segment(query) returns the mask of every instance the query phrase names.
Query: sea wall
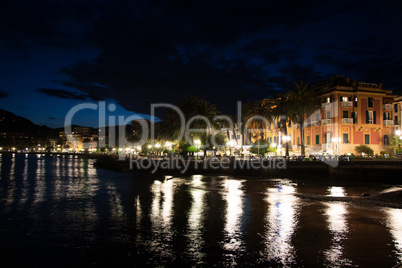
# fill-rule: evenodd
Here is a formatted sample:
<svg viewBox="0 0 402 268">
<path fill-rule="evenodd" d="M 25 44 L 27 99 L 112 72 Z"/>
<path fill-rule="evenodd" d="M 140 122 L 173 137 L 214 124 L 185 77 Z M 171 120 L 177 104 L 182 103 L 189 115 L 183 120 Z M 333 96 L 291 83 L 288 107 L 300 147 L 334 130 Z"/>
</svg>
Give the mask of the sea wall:
<svg viewBox="0 0 402 268">
<path fill-rule="evenodd" d="M 211 175 L 228 175 L 250 177 L 288 177 L 296 179 L 338 178 L 349 180 L 377 181 L 397 183 L 402 184 L 402 161 L 394 160 L 378 161 L 374 160 L 368 161 L 361 160 L 357 161 L 326 162 L 318 161 L 300 161 L 266 160 L 262 161 L 225 159 L 225 161 L 169 159 L 139 159 L 119 161 L 117 158 L 105 157 L 98 157 L 96 165 L 101 168 L 111 169 L 118 171 L 162 175 L 192 175 L 196 174 Z"/>
</svg>

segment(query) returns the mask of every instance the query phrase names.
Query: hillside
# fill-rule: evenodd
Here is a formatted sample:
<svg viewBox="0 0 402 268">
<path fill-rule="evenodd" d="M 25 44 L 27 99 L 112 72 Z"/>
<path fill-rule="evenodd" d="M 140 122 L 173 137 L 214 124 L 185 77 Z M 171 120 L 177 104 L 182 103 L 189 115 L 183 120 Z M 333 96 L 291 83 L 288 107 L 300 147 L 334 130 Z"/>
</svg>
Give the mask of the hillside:
<svg viewBox="0 0 402 268">
<path fill-rule="evenodd" d="M 0 132 L 2 137 L 4 138 L 12 136 L 16 137 L 17 136 L 22 136 L 36 138 L 44 138 L 57 137 L 58 133 L 55 129 L 44 126 L 40 126 L 35 124 L 31 121 L 23 117 L 19 116 L 7 111 L 0 109 Z"/>
</svg>

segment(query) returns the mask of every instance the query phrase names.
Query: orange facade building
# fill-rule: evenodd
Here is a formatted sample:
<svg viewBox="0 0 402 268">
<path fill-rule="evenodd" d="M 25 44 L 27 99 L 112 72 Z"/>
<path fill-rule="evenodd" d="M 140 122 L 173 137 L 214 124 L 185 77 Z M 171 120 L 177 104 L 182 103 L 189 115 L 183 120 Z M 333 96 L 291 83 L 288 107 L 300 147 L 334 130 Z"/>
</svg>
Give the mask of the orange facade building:
<svg viewBox="0 0 402 268">
<path fill-rule="evenodd" d="M 322 103 L 321 108 L 305 119 L 304 137 L 307 154 L 342 154 L 355 153 L 355 147 L 359 145 L 364 144 L 368 146 L 374 150 L 375 154 L 380 154 L 381 151 L 386 151 L 390 138 L 395 134 L 395 130 L 398 126 L 397 117 L 394 108 L 394 98 L 392 91 L 383 89 L 381 84 L 363 83 L 347 79 L 340 85 L 333 86 L 321 92 L 319 97 Z M 300 132 L 300 125 L 294 123 L 293 126 L 288 128 L 288 134 L 291 137 L 290 142 L 291 154 L 296 154 L 300 153 L 300 145 L 301 141 Z M 277 125 L 272 125 L 267 133 L 268 141 L 283 145 L 283 127 L 281 132 Z"/>
</svg>

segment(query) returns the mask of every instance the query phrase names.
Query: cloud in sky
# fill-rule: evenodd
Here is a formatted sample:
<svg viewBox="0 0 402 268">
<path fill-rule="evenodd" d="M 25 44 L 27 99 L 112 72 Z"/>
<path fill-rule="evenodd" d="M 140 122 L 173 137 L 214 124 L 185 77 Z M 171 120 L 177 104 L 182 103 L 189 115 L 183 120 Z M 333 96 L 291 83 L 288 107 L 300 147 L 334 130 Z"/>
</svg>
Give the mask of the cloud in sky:
<svg viewBox="0 0 402 268">
<path fill-rule="evenodd" d="M 9 96 L 8 92 L 5 91 L 0 89 L 0 99 L 2 99 L 8 97 L 9 97 Z"/>
<path fill-rule="evenodd" d="M 2 37 L 0 45 L 0 56 L 24 51 L 27 55 L 40 48 L 48 48 L 61 54 L 65 52 L 91 50 L 91 56 L 61 64 L 56 72 L 59 78 L 51 78 L 61 87 L 38 86 L 33 89 L 50 96 L 74 100 L 92 100 L 113 99 L 130 112 L 148 113 L 150 103 L 163 102 L 175 103 L 187 95 L 195 95 L 206 99 L 225 112 L 234 112 L 236 102 L 264 98 L 282 90 L 291 89 L 294 83 L 303 80 L 311 82 L 325 79 L 336 73 L 366 82 L 383 83 L 385 88 L 396 90 L 401 88 L 402 40 L 399 28 L 402 24 L 402 6 L 399 1 L 346 1 L 326 2 L 313 0 L 301 1 L 265 1 L 259 2 L 205 1 L 199 4 L 186 1 L 98 1 L 89 3 L 84 1 L 54 1 L 41 0 L 32 2 L 2 1 L 0 8 L 7 11 L 0 19 L 0 33 Z"/>
</svg>

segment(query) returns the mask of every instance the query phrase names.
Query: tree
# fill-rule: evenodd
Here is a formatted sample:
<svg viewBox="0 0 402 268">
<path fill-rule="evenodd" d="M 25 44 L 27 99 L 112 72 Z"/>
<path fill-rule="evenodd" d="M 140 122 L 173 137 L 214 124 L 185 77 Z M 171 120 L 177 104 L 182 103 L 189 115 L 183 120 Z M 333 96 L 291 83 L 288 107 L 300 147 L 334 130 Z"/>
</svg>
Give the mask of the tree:
<svg viewBox="0 0 402 268">
<path fill-rule="evenodd" d="M 293 112 L 293 111 L 287 108 L 288 102 L 290 99 L 289 93 L 285 93 L 283 94 L 279 94 L 274 98 L 271 100 L 273 103 L 273 114 L 278 121 L 282 132 L 286 137 L 288 134 L 287 128 L 289 123 L 298 119 Z M 285 155 L 289 157 L 289 144 L 287 141 L 285 144 L 286 151 Z"/>
<path fill-rule="evenodd" d="M 265 140 L 261 141 L 258 142 L 260 143 L 254 143 L 250 149 L 250 151 L 251 153 L 263 156 L 267 153 L 270 152 L 276 152 L 277 149 L 275 148 L 270 147 L 267 141 Z"/>
<path fill-rule="evenodd" d="M 355 150 L 357 153 L 362 155 L 362 153 L 366 154 L 370 156 L 370 155 L 374 155 L 374 151 L 369 146 L 365 145 L 360 145 L 355 147 Z"/>
<path fill-rule="evenodd" d="M 264 129 L 268 127 L 269 123 L 271 123 L 273 114 L 272 111 L 271 106 L 267 104 L 264 100 L 257 100 L 259 101 L 250 102 L 246 103 L 243 107 L 243 122 L 246 122 L 244 127 L 248 129 L 252 129 L 256 131 L 256 141 L 260 141 L 263 137 Z"/>
<path fill-rule="evenodd" d="M 291 91 L 286 94 L 286 100 L 284 106 L 282 107 L 283 111 L 291 120 L 300 125 L 301 149 L 301 155 L 305 155 L 304 123 L 305 117 L 310 115 L 320 108 L 320 102 L 318 98 L 318 90 L 325 86 L 322 84 L 311 85 L 303 81 L 299 83 L 295 83 L 295 90 Z"/>
<path fill-rule="evenodd" d="M 208 134 L 212 129 L 216 129 L 218 127 L 218 123 L 216 122 L 216 118 L 220 113 L 216 106 L 194 96 L 189 97 L 185 98 L 178 103 L 178 107 L 182 113 L 187 124 L 190 119 L 191 121 L 190 127 L 193 129 L 199 129 L 201 133 L 204 132 Z M 180 115 L 175 111 L 169 110 L 166 115 L 163 119 L 159 126 L 160 132 L 160 136 L 168 140 L 174 140 L 178 139 L 181 132 L 184 126 L 182 126 L 181 121 Z M 193 132 L 192 138 L 197 135 Z"/>
<path fill-rule="evenodd" d="M 401 140 L 400 136 L 395 136 L 390 139 L 389 150 L 394 154 L 401 154 L 402 152 L 402 138 Z"/>
</svg>

